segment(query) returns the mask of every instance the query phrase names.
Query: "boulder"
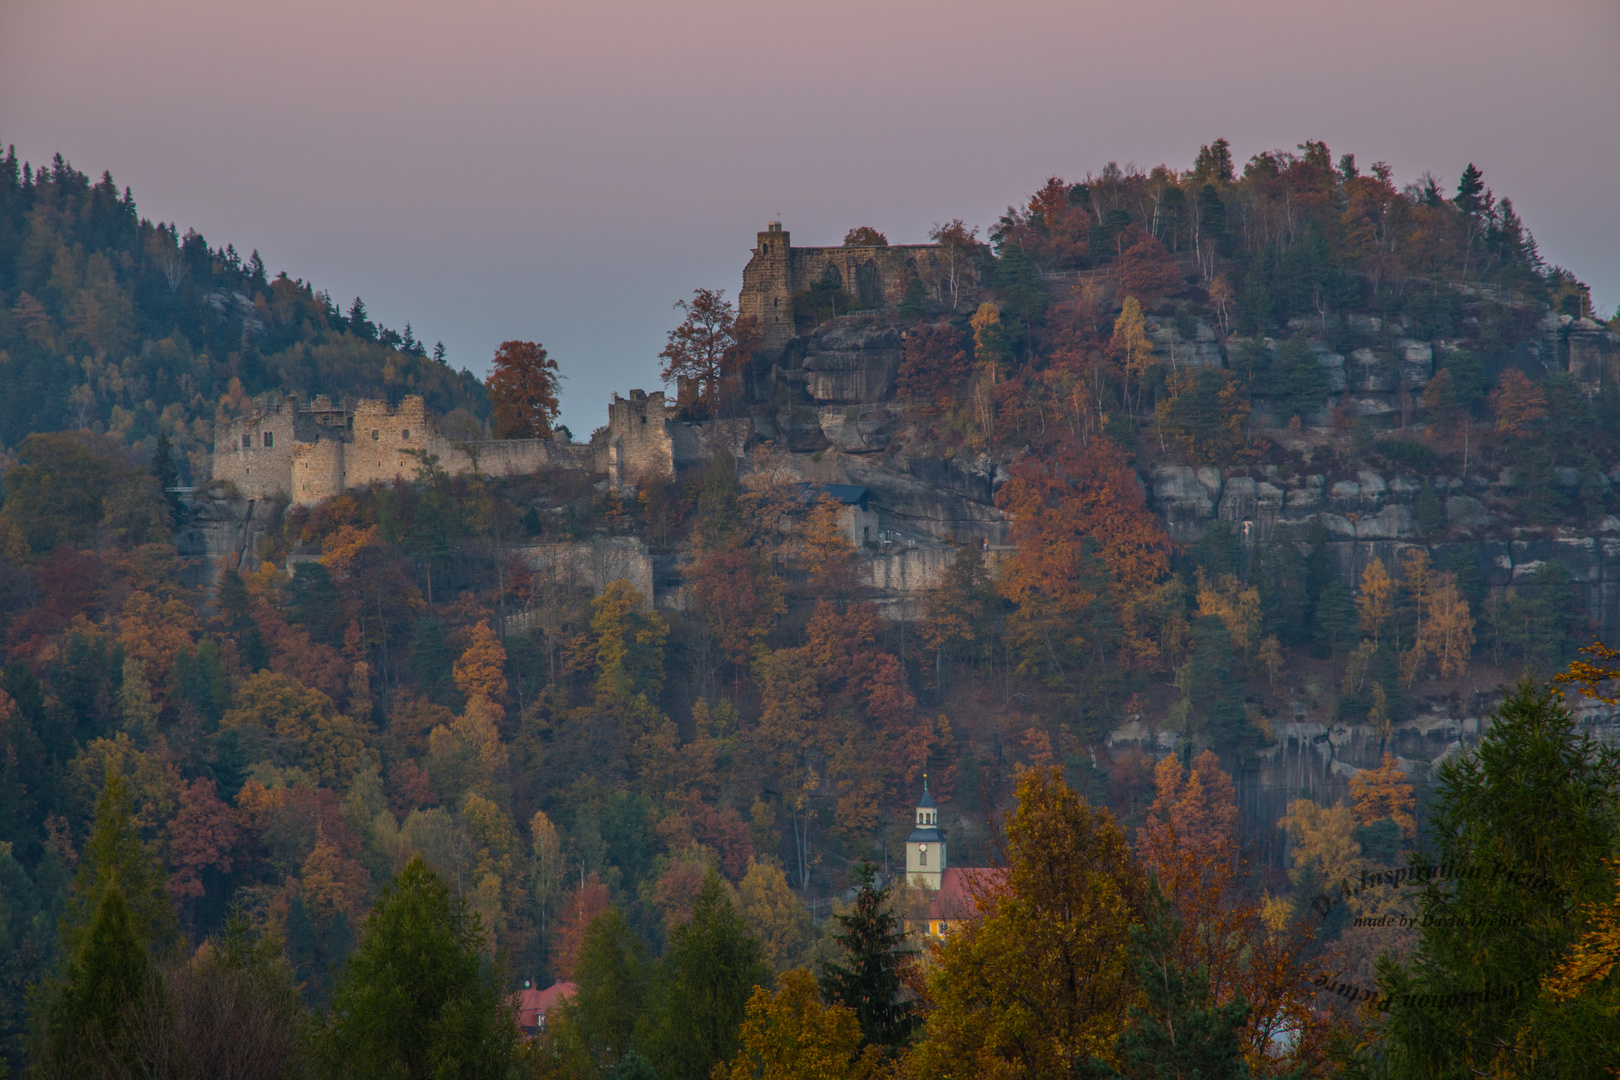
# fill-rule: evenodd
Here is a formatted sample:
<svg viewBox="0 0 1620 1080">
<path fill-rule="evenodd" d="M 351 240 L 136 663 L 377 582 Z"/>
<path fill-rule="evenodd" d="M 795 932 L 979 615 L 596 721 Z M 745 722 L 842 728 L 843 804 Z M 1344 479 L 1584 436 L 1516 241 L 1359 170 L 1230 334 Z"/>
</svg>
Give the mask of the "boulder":
<svg viewBox="0 0 1620 1080">
<path fill-rule="evenodd" d="M 1387 493 L 1388 489 L 1382 477 L 1375 472 L 1368 470 L 1359 470 L 1357 476 L 1363 498 L 1369 500 L 1377 500 L 1380 504 Z"/>
<path fill-rule="evenodd" d="M 1390 497 L 1404 501 L 1415 499 L 1421 492 L 1423 486 L 1421 481 L 1414 477 L 1401 475 L 1390 480 L 1388 486 Z"/>
<path fill-rule="evenodd" d="M 824 327 L 813 334 L 805 344 L 802 364 L 806 389 L 812 398 L 821 403 L 874 403 L 884 401 L 892 391 L 902 357 L 900 332 L 895 329 L 876 330 L 847 327 Z"/>
<path fill-rule="evenodd" d="M 1347 388 L 1347 380 L 1345 366 L 1345 358 L 1339 354 L 1325 351 L 1317 351 L 1318 347 L 1313 344 L 1317 361 L 1322 367 L 1327 380 L 1329 393 L 1339 393 Z"/>
<path fill-rule="evenodd" d="M 1363 540 L 1393 540 L 1409 538 L 1417 534 L 1411 508 L 1398 504 L 1385 505 L 1377 514 L 1362 517 L 1358 524 L 1358 537 Z"/>
<path fill-rule="evenodd" d="M 1430 343 L 1404 338 L 1395 343 L 1401 359 L 1401 369 L 1402 377 L 1409 386 L 1420 389 L 1428 384 L 1433 374 L 1433 349 Z"/>
<path fill-rule="evenodd" d="M 1349 359 L 1350 389 L 1367 393 L 1386 393 L 1395 390 L 1398 381 L 1394 373 L 1394 364 L 1367 347 L 1352 351 Z"/>
<path fill-rule="evenodd" d="M 1152 489 L 1154 501 L 1173 538 L 1180 542 L 1194 540 L 1201 534 L 1204 522 L 1215 516 L 1216 498 L 1201 480 L 1199 472 L 1214 472 L 1214 470 L 1195 470 L 1191 467 L 1168 465 L 1154 468 Z"/>
<path fill-rule="evenodd" d="M 1248 476 L 1238 476 L 1226 479 L 1219 503 L 1218 515 L 1221 519 L 1233 522 L 1239 522 L 1255 518 L 1257 511 L 1257 501 L 1258 483 Z"/>
<path fill-rule="evenodd" d="M 1378 417 L 1392 414 L 1397 411 L 1396 403 L 1387 396 L 1347 396 L 1341 399 L 1341 405 L 1350 415 L 1360 417 Z"/>
<path fill-rule="evenodd" d="M 886 412 L 869 412 L 858 415 L 847 412 L 827 411 L 820 416 L 820 424 L 823 434 L 831 445 L 841 451 L 852 453 L 865 453 L 886 449 L 892 439 L 895 420 Z"/>
</svg>

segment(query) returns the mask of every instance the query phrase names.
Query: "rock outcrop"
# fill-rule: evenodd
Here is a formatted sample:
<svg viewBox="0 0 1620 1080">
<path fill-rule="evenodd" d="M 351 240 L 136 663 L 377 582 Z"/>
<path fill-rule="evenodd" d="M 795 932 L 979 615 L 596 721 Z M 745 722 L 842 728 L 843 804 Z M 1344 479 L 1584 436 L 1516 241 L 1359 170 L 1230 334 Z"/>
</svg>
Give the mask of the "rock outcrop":
<svg viewBox="0 0 1620 1080">
<path fill-rule="evenodd" d="M 284 502 L 276 499 L 250 499 L 237 496 L 223 483 L 201 490 L 187 505 L 187 523 L 175 533 L 176 552 L 189 563 L 182 572 L 182 580 L 189 587 L 210 590 L 216 585 L 220 574 L 227 565 L 244 572 L 259 569 L 258 557 L 270 536 L 280 525 Z"/>
<path fill-rule="evenodd" d="M 788 344 L 784 358 L 789 369 L 798 368 L 802 373 L 805 390 L 814 401 L 824 404 L 867 404 L 885 401 L 892 394 L 902 358 L 901 334 L 897 329 L 867 329 L 829 324 L 820 328 L 808 337 Z"/>
</svg>

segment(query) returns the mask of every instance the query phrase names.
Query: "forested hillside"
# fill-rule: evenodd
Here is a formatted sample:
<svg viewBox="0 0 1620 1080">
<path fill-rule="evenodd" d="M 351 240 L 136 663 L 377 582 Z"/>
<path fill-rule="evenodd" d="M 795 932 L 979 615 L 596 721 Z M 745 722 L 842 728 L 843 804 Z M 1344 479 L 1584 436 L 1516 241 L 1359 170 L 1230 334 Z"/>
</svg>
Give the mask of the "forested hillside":
<svg viewBox="0 0 1620 1080">
<path fill-rule="evenodd" d="M 267 271 L 256 250 L 244 258 L 230 243 L 212 249 L 201 233 L 140 218 L 130 190 L 120 192 L 108 173 L 94 183 L 59 156 L 36 172 L 10 149 L 0 161 L 0 420 L 0 448 L 12 449 L 30 432 L 82 429 L 105 432 L 150 454 L 159 433 L 169 434 L 186 480 L 194 479 L 211 447 L 216 412 L 246 406 L 246 398 L 271 391 L 347 399 L 421 394 L 441 414 L 462 406 L 480 415 L 487 410 L 478 380 L 452 370 L 406 327 L 400 333 L 371 322 L 359 297 L 344 311 L 311 284 Z"/>
<path fill-rule="evenodd" d="M 6 386 L 61 386 L 17 405 L 0 507 L 0 1017 L 10 1063 L 49 1075 L 194 1075 L 228 1059 L 250 1076 L 732 1077 L 1590 1075 L 1613 1069 L 1620 775 L 1601 702 L 1614 653 L 1549 689 L 1596 631 L 1581 558 L 1619 526 L 1620 359 L 1581 282 L 1543 260 L 1518 216 L 1476 174 L 1405 188 L 1315 142 L 1236 165 L 1216 141 L 1188 167 L 1049 181 L 981 237 L 959 221 L 935 229 L 961 274 L 903 281 L 883 311 L 861 311 L 828 279 L 796 298 L 801 351 L 769 356 L 716 292 L 698 291 L 663 355 L 702 464 L 634 484 L 562 468 L 526 477 L 451 476 L 426 456 L 413 476 L 282 511 L 260 544 L 199 575 L 176 553 L 177 501 L 155 435 L 197 440 L 254 392 L 425 393 L 434 409 L 481 409 L 482 388 L 337 312 L 318 294 L 136 219 L 129 199 L 66 168 L 12 179 L 1 247 Z M 898 349 L 893 389 L 832 405 L 809 398 L 801 359 L 829 337 Z M 964 879 L 951 907 L 902 872 L 925 779 L 955 867 L 996 868 Z M 555 378 L 538 362 L 489 390 L 539 433 L 555 418 Z M 506 993 L 565 980 L 572 996 L 521 1042 Z M 943 555 L 928 587 L 886 585 L 875 570 L 898 549 Z M 645 551 L 647 587 L 563 571 Z M 232 494 L 218 484 L 189 503 L 227 516 Z M 853 527 L 862 489 L 880 528 Z M 863 226 L 851 246 L 888 242 Z"/>
</svg>

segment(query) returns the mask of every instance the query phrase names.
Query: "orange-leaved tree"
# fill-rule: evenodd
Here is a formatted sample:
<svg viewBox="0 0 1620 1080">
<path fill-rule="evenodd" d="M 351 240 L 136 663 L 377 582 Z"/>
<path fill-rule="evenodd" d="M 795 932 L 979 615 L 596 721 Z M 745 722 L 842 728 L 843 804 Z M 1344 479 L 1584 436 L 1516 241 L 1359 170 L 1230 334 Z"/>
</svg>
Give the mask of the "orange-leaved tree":
<svg viewBox="0 0 1620 1080">
<path fill-rule="evenodd" d="M 1164 758 L 1155 769 L 1156 798 L 1137 837 L 1136 850 L 1146 869 L 1155 876 L 1183 926 L 1174 951 L 1182 970 L 1205 969 L 1213 1003 L 1248 1002 L 1250 1010 L 1243 1036 L 1244 1056 L 1257 1075 L 1278 1075 L 1299 1064 L 1318 1066 L 1324 1063 L 1331 1020 L 1312 1007 L 1313 990 L 1306 958 L 1313 931 L 1306 922 L 1268 927 L 1261 903 L 1245 894 L 1234 787 L 1213 753 L 1205 750 L 1185 773 L 1176 757 Z M 1296 1033 L 1291 1063 L 1274 1054 L 1274 1040 L 1289 1030 Z"/>
<path fill-rule="evenodd" d="M 843 246 L 848 247 L 868 247 L 875 246 L 886 247 L 889 243 L 885 235 L 873 227 L 867 226 L 859 226 L 849 230 L 844 237 Z"/>
<path fill-rule="evenodd" d="M 1541 387 L 1532 384 L 1522 371 L 1515 368 L 1507 368 L 1502 373 L 1498 387 L 1490 396 L 1491 404 L 1496 417 L 1495 433 L 1515 438 L 1524 438 L 1533 433 L 1536 423 L 1548 416 L 1545 395 Z"/>
<path fill-rule="evenodd" d="M 1066 442 L 1047 455 L 1025 457 L 1010 468 L 1011 478 L 996 495 L 997 506 L 1010 515 L 1016 553 L 1005 561 L 999 587 L 1016 608 L 1011 626 L 1031 663 L 1038 658 L 1052 666 L 1059 676 L 1081 656 L 1109 648 L 1113 623 L 1119 624 L 1119 642 L 1131 662 L 1146 662 L 1158 654 L 1146 624 L 1142 600 L 1169 571 L 1170 542 L 1159 521 L 1147 508 L 1143 492 L 1120 450 L 1109 439 L 1096 439 L 1084 448 Z"/>
<path fill-rule="evenodd" d="M 501 438 L 550 438 L 559 409 L 559 377 L 557 363 L 539 343 L 511 340 L 501 343 L 496 352 L 486 386 L 491 405 L 496 437 Z"/>
<path fill-rule="evenodd" d="M 509 688 L 503 672 L 507 656 L 498 636 L 486 620 L 482 619 L 472 629 L 467 647 L 453 665 L 453 676 L 458 688 L 469 700 L 480 697 L 496 704 L 504 703 Z"/>
<path fill-rule="evenodd" d="M 1414 815 L 1416 797 L 1403 769 L 1393 755 L 1386 751 L 1378 768 L 1363 770 L 1350 779 L 1349 789 L 1358 822 L 1363 826 L 1388 818 L 1393 820 L 1409 841 L 1416 839 L 1417 825 Z"/>
<path fill-rule="evenodd" d="M 1184 284 L 1184 275 L 1171 254 L 1159 240 L 1144 232 L 1140 239 L 1125 250 L 1119 262 L 1120 289 L 1133 296 L 1160 296 L 1178 289 Z"/>
<path fill-rule="evenodd" d="M 902 396 L 922 406 L 941 411 L 949 407 L 958 389 L 971 372 L 972 364 L 963 335 L 960 330 L 947 324 L 920 326 L 906 333 L 903 343 L 903 358 L 897 377 L 897 387 Z"/>
</svg>

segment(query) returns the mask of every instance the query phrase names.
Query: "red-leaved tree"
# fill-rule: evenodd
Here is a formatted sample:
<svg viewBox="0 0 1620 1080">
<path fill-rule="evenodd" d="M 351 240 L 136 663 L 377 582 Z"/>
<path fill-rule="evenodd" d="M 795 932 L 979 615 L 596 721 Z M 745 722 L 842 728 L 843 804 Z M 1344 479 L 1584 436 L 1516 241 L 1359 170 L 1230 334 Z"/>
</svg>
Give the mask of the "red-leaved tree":
<svg viewBox="0 0 1620 1080">
<path fill-rule="evenodd" d="M 559 384 L 558 366 L 539 343 L 512 340 L 501 343 L 494 358 L 492 373 L 485 383 L 491 403 L 496 437 L 501 438 L 550 438 L 560 407 L 558 398 Z"/>
</svg>

